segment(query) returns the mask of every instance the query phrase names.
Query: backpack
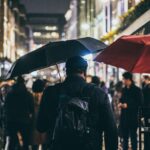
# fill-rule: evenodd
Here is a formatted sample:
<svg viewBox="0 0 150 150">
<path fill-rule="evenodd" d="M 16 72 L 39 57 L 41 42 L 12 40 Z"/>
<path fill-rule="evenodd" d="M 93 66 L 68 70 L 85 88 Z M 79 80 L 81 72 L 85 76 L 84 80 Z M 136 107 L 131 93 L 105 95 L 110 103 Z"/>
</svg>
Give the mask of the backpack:
<svg viewBox="0 0 150 150">
<path fill-rule="evenodd" d="M 64 93 L 62 95 L 61 93 L 59 97 L 58 112 L 53 133 L 53 145 L 52 143 L 53 148 L 52 149 L 60 150 L 61 149 L 69 150 L 72 149 L 88 149 L 86 148 L 85 148 L 90 140 L 90 134 L 91 130 L 90 125 L 90 112 L 89 108 L 90 102 L 90 97 L 81 97 L 83 96 L 77 97 L 72 97 Z M 89 86 L 87 86 L 83 88 L 82 91 L 86 88 L 88 87 L 89 89 Z"/>
</svg>

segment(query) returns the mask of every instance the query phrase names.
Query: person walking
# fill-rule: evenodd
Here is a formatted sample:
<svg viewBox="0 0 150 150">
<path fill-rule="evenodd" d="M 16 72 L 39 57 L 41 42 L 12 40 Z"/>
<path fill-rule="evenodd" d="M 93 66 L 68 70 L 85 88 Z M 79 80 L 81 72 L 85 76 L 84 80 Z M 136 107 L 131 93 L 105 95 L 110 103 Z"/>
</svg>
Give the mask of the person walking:
<svg viewBox="0 0 150 150">
<path fill-rule="evenodd" d="M 21 147 L 22 147 L 23 150 L 28 150 L 29 148 L 30 129 L 31 123 L 32 118 L 34 114 L 34 107 L 33 98 L 30 92 L 29 93 L 26 87 L 25 88 L 24 80 L 22 77 L 18 77 L 16 82 L 11 88 L 6 97 L 5 101 L 5 105 L 6 125 L 6 139 L 5 150 L 16 150 L 16 148 Z"/>
<path fill-rule="evenodd" d="M 37 117 L 39 109 L 39 108 L 41 101 L 42 96 L 45 85 L 44 81 L 40 79 L 36 79 L 38 80 L 34 81 L 32 88 L 34 101 L 34 110 L 35 114 L 33 120 L 32 138 L 32 150 L 38 150 L 40 145 L 42 145 L 42 150 L 45 150 L 46 148 L 46 134 L 41 134 L 41 133 L 37 131 L 36 127 Z"/>
<path fill-rule="evenodd" d="M 52 140 L 51 149 L 56 150 L 78 150 L 100 150 L 100 138 L 103 131 L 105 132 L 105 140 L 106 150 L 117 150 L 118 143 L 117 136 L 117 130 L 109 100 L 107 94 L 102 91 L 101 89 L 96 86 L 86 83 L 85 78 L 86 80 L 86 72 L 88 64 L 83 58 L 79 56 L 75 56 L 67 60 L 66 65 L 66 72 L 67 76 L 64 82 L 54 86 L 50 86 L 45 89 L 42 99 L 39 111 L 37 124 L 37 128 L 40 132 L 44 132 L 49 131 Z"/>
<path fill-rule="evenodd" d="M 134 83 L 133 78 L 131 73 L 127 72 L 126 71 L 123 75 L 123 81 L 125 86 L 122 91 L 122 95 L 120 101 L 120 102 L 118 105 L 119 109 L 120 107 L 121 109 L 120 126 L 123 139 L 123 150 L 128 150 L 128 142 L 130 136 L 131 138 L 131 140 L 132 150 L 137 150 L 137 137 L 138 119 L 138 110 L 141 105 L 142 107 L 143 95 L 141 89 L 137 87 Z"/>
<path fill-rule="evenodd" d="M 103 81 L 102 81 L 100 86 L 103 91 L 107 94 L 108 94 L 108 88 L 106 87 L 106 83 Z"/>
</svg>

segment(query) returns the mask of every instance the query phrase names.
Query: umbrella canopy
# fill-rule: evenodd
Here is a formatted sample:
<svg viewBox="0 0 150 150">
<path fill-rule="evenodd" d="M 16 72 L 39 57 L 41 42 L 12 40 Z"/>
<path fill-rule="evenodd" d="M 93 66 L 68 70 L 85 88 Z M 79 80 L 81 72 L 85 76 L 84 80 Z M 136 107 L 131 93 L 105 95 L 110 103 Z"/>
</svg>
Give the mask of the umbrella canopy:
<svg viewBox="0 0 150 150">
<path fill-rule="evenodd" d="M 122 68 L 130 72 L 137 73 L 150 73 L 150 64 L 149 66 L 150 60 L 150 35 L 132 35 L 128 36 L 124 36 L 120 38 L 113 43 L 109 46 L 101 53 L 94 59 L 99 62 L 103 62 L 107 64 Z"/>
<path fill-rule="evenodd" d="M 102 42 L 100 41 L 90 37 L 85 37 L 87 38 L 82 38 L 73 40 L 63 41 L 51 42 L 40 48 L 25 55 L 21 57 L 15 62 L 13 64 L 6 77 L 6 79 L 12 78 L 16 76 L 32 72 L 33 71 L 51 66 L 65 61 L 70 57 L 79 55 L 82 56 L 87 55 L 85 54 L 95 53 L 104 49 L 107 46 Z"/>
</svg>

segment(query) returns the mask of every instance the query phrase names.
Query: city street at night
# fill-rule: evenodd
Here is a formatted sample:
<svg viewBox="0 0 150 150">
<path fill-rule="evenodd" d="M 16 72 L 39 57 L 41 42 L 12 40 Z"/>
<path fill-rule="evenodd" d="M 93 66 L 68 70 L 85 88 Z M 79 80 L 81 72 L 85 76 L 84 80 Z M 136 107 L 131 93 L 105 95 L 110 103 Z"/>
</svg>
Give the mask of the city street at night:
<svg viewBox="0 0 150 150">
<path fill-rule="evenodd" d="M 0 150 L 150 150 L 150 46 L 150 0 L 0 0 Z"/>
</svg>

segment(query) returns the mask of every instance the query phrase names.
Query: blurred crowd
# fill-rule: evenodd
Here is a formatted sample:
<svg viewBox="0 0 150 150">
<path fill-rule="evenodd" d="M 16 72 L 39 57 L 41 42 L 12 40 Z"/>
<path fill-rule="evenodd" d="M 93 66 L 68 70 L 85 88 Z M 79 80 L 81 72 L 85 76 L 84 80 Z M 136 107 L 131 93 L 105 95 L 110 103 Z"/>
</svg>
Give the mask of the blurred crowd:
<svg viewBox="0 0 150 150">
<path fill-rule="evenodd" d="M 48 133 L 41 133 L 37 131 L 36 126 L 37 116 L 44 89 L 50 84 L 47 80 L 36 79 L 33 83 L 32 88 L 30 89 L 26 87 L 26 81 L 21 77 L 19 77 L 15 80 L 5 81 L 0 81 L 0 149 L 11 150 L 15 149 L 17 150 L 22 147 L 25 150 L 30 146 L 34 150 L 38 150 L 40 146 L 40 148 L 44 150 L 48 149 L 50 142 L 48 137 Z M 103 81 L 101 81 L 99 77 L 95 76 L 91 77 L 91 81 L 90 82 L 101 88 L 104 92 L 108 94 L 118 129 L 118 139 L 120 142 L 119 148 L 126 150 L 128 146 L 128 140 L 131 136 L 131 144 L 133 150 L 137 150 L 137 130 L 139 122 L 137 122 L 138 112 L 138 107 L 143 109 L 141 118 L 145 118 L 143 124 L 148 127 L 150 127 L 150 76 L 147 75 L 143 76 L 142 84 L 140 88 L 136 86 L 133 79 L 132 74 L 126 72 L 123 76 L 123 80 L 116 83 L 112 80 L 109 84 L 109 86 Z M 150 143 L 149 145 L 150 138 L 150 134 L 145 132 L 144 137 L 144 150 L 150 150 Z"/>
</svg>

